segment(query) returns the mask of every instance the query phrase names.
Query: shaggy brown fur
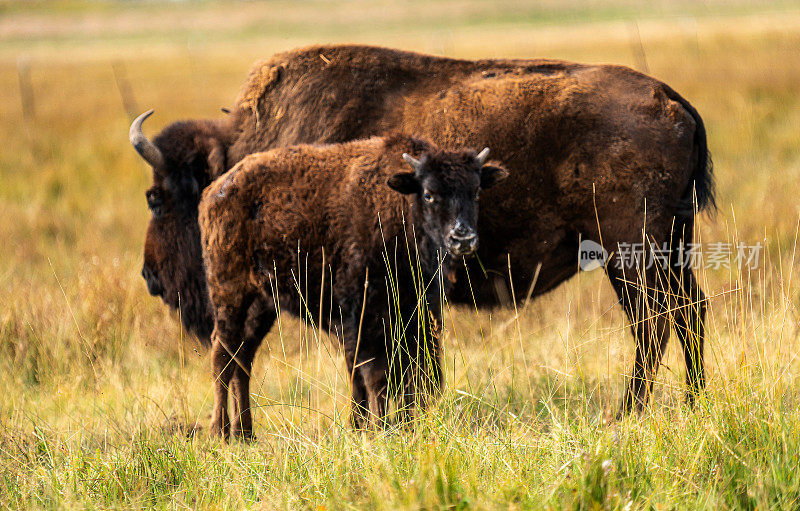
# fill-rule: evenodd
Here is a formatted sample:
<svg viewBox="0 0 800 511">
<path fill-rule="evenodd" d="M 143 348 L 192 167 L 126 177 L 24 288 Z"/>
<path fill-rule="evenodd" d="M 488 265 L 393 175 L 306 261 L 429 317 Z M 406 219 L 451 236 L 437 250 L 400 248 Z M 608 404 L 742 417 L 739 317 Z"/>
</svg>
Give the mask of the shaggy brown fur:
<svg viewBox="0 0 800 511">
<path fill-rule="evenodd" d="M 439 351 L 440 302 L 449 285 L 454 257 L 444 255 L 468 235 L 474 249 L 478 191 L 505 176 L 505 169 L 482 163 L 473 151 L 443 152 L 420 140 L 396 135 L 339 145 L 291 147 L 248 156 L 205 190 L 199 209 L 203 251 L 215 323 L 211 344 L 216 393 L 211 432 L 227 436 L 230 429 L 227 405 L 229 385 L 234 395 L 233 434 L 248 437 L 253 433 L 249 400 L 249 375 L 254 354 L 280 309 L 339 332 L 352 382 L 355 427 L 364 426 L 367 415 L 382 423 L 390 397 L 400 398 L 405 415 L 439 389 L 442 376 Z M 416 172 L 410 172 L 400 156 L 407 152 L 422 160 Z"/>
<path fill-rule="evenodd" d="M 693 197 L 699 209 L 714 207 L 712 180 L 703 121 L 690 104 L 664 83 L 622 66 L 580 64 L 550 60 L 458 60 L 374 47 L 346 46 L 313 47 L 279 54 L 255 66 L 220 134 L 201 144 L 191 138 L 179 144 L 181 155 L 218 142 L 224 147 L 228 166 L 256 151 L 298 143 L 346 141 L 396 130 L 426 136 L 442 147 L 490 147 L 512 172 L 512 178 L 489 194 L 480 229 L 485 235 L 479 254 L 485 273 L 473 266 L 471 279 L 459 278 L 453 291 L 454 300 L 472 303 L 471 283 L 479 306 L 502 303 L 508 295 L 507 257 L 510 253 L 514 290 L 526 292 L 540 267 L 533 294 L 541 294 L 575 274 L 579 239 L 594 239 L 616 254 L 618 243 L 635 243 L 647 239 L 659 245 L 668 241 L 677 253 L 682 240 L 691 240 L 694 220 Z M 685 352 L 690 400 L 704 385 L 702 358 L 705 300 L 691 271 L 676 265 L 662 279 L 654 268 L 642 275 L 653 292 L 649 297 L 630 270 L 617 270 L 610 260 L 607 272 L 632 322 L 637 345 L 633 377 L 624 398 L 622 412 L 645 405 L 669 333 L 666 294 L 673 295 L 674 325 Z M 175 258 L 173 265 L 200 285 L 200 252 L 161 251 Z M 163 233 L 150 229 L 145 258 L 161 243 L 173 244 L 172 235 L 197 236 L 190 219 L 187 224 Z M 202 296 L 181 290 L 173 275 L 154 274 L 164 289 L 177 287 L 194 301 Z M 209 332 L 208 315 L 197 314 L 194 331 Z M 201 312 L 208 304 L 195 304 L 191 307 Z M 170 148 L 156 142 L 166 154 Z"/>
</svg>

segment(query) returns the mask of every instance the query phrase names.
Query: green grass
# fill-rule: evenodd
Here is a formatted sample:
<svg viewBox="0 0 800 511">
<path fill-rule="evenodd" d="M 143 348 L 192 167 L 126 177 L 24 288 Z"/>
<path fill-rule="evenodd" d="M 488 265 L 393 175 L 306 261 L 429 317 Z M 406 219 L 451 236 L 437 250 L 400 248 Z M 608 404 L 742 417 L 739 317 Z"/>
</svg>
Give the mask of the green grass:
<svg viewBox="0 0 800 511">
<path fill-rule="evenodd" d="M 627 1 L 567 6 L 520 3 L 487 16 L 483 2 L 405 4 L 304 2 L 291 11 L 282 3 L 211 4 L 3 3 L 0 25 L 0 390 L 0 506 L 11 508 L 283 508 L 288 509 L 699 508 L 796 509 L 800 492 L 800 431 L 798 375 L 797 193 L 800 176 L 800 62 L 800 11 L 779 3 L 766 5 L 764 16 L 739 3 L 686 4 L 687 19 L 670 3 L 648 9 Z M 711 299 L 708 326 L 709 393 L 693 412 L 682 406 L 684 368 L 675 341 L 670 343 L 651 405 L 643 416 L 610 423 L 632 362 L 633 342 L 609 285 L 598 272 L 583 274 L 519 312 L 452 309 L 447 316 L 445 395 L 415 431 L 358 434 L 347 429 L 348 389 L 343 360 L 331 340 L 288 318 L 269 335 L 256 360 L 253 386 L 257 442 L 223 444 L 202 434 L 186 440 L 186 425 L 207 422 L 212 403 L 208 354 L 179 330 L 177 319 L 147 294 L 139 273 L 147 213 L 143 194 L 151 178 L 127 141 L 128 126 L 110 64 L 124 64 L 140 110 L 156 108 L 148 134 L 179 118 L 212 117 L 232 101 L 252 62 L 277 51 L 322 40 L 371 42 L 459 56 L 536 56 L 636 64 L 630 20 L 637 19 L 650 73 L 672 85 L 694 104 L 706 120 L 718 178 L 720 214 L 700 223 L 702 241 L 761 242 L 769 249 L 758 271 L 705 270 L 700 277 Z M 37 109 L 35 119 L 22 120 L 16 60 L 28 54 Z M 11 34 L 26 19 L 40 31 L 30 36 Z M 134 22 L 155 12 L 154 27 L 136 27 Z M 175 19 L 189 27 L 162 38 Z M 252 30 L 254 19 L 270 20 L 269 31 Z M 88 28 L 74 22 L 87 17 L 99 20 Z"/>
</svg>

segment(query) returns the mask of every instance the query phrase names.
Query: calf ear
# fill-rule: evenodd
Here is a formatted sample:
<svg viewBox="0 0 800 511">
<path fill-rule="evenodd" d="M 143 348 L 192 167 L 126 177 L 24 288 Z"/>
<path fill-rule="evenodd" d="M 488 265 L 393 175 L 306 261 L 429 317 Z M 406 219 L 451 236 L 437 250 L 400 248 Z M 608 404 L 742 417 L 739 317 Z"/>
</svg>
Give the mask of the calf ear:
<svg viewBox="0 0 800 511">
<path fill-rule="evenodd" d="M 480 173 L 481 174 L 480 183 L 481 188 L 485 189 L 494 185 L 508 177 L 509 173 L 504 167 L 488 164 L 482 166 Z"/>
<path fill-rule="evenodd" d="M 224 146 L 220 142 L 215 140 L 214 147 L 209 154 L 207 159 L 209 164 L 209 170 L 212 180 L 221 175 L 227 170 L 226 157 L 226 151 Z"/>
<path fill-rule="evenodd" d="M 206 161 L 208 166 L 206 171 L 209 182 L 212 181 L 221 175 L 227 170 L 226 165 L 226 151 L 224 146 L 220 140 L 212 137 L 205 137 L 195 142 L 199 150 L 206 155 Z"/>
<path fill-rule="evenodd" d="M 414 172 L 402 172 L 396 174 L 387 180 L 387 185 L 394 190 L 402 194 L 411 194 L 419 192 L 420 188 L 420 184 Z"/>
</svg>

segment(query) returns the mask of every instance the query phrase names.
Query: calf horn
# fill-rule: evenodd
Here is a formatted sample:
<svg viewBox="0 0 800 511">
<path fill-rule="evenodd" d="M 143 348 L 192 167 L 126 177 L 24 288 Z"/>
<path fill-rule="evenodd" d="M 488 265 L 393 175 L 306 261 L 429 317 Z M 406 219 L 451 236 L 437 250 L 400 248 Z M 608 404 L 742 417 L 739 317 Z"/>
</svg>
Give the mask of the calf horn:
<svg viewBox="0 0 800 511">
<path fill-rule="evenodd" d="M 477 162 L 482 166 L 485 162 L 489 154 L 490 150 L 488 147 L 485 147 L 476 157 Z"/>
<path fill-rule="evenodd" d="M 163 167 L 164 159 L 161 151 L 152 142 L 147 139 L 142 130 L 142 124 L 149 116 L 153 114 L 154 110 L 152 109 L 137 117 L 130 126 L 129 137 L 131 143 L 136 150 L 146 162 L 155 168 L 159 168 Z"/>
<path fill-rule="evenodd" d="M 403 153 L 402 156 L 405 161 L 416 171 L 420 171 L 420 170 L 423 165 L 421 161 L 416 159 L 410 155 L 406 153 Z"/>
</svg>

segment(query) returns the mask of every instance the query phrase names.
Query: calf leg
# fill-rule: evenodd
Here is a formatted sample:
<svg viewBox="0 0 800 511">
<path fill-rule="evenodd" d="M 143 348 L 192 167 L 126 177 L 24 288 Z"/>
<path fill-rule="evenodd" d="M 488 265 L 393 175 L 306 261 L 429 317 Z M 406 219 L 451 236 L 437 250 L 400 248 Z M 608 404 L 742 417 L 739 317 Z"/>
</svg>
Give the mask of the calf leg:
<svg viewBox="0 0 800 511">
<path fill-rule="evenodd" d="M 213 435 L 220 435 L 228 439 L 230 432 L 230 426 L 227 408 L 230 383 L 236 368 L 233 356 L 241 345 L 242 327 L 241 312 L 232 307 L 225 307 L 216 309 L 215 327 L 212 336 L 212 348 L 211 352 L 212 364 L 212 372 L 214 379 L 214 405 L 210 430 Z"/>
<path fill-rule="evenodd" d="M 353 428 L 357 430 L 366 428 L 368 424 L 369 414 L 369 403 L 367 390 L 360 372 L 357 371 L 353 376 L 352 387 L 352 407 L 350 421 Z M 352 375 L 352 367 L 348 370 Z"/>
<path fill-rule="evenodd" d="M 362 327 L 361 337 L 359 341 L 358 322 L 352 321 L 344 325 L 344 348 L 348 374 L 351 378 L 352 392 L 352 412 L 351 421 L 354 428 L 362 429 L 376 423 L 381 424 L 385 421 L 387 392 L 386 355 L 376 356 L 376 347 L 385 345 L 382 339 L 379 341 L 382 331 L 375 329 L 371 322 L 365 321 Z"/>
<path fill-rule="evenodd" d="M 423 344 L 424 348 L 420 353 L 419 364 L 417 379 L 419 383 L 417 394 L 419 395 L 420 407 L 424 410 L 436 399 L 441 395 L 444 378 L 442 366 L 441 344 L 442 334 L 441 324 L 437 321 L 428 332 L 428 336 Z M 437 317 L 442 315 L 437 312 Z"/>
<path fill-rule="evenodd" d="M 228 391 L 231 379 L 235 370 L 233 358 L 231 356 L 239 345 L 238 339 L 241 334 L 241 326 L 225 319 L 218 319 L 214 326 L 214 331 L 211 335 L 211 366 L 214 379 L 214 409 L 211 413 L 211 425 L 210 429 L 212 435 L 220 435 L 226 438 L 230 435 L 230 422 L 228 416 Z"/>
<path fill-rule="evenodd" d="M 636 341 L 636 349 L 634 367 L 618 415 L 620 417 L 634 410 L 641 412 L 648 401 L 669 335 L 664 270 L 654 264 L 651 268 L 638 272 L 634 269 L 620 270 L 612 262 L 607 269 L 608 275 L 631 323 L 631 329 Z"/>
<path fill-rule="evenodd" d="M 229 434 L 229 420 L 227 411 L 228 391 L 230 379 L 233 372 L 233 368 L 228 366 L 229 358 L 221 346 L 220 342 L 214 340 L 215 336 L 212 335 L 212 368 L 214 379 L 214 404 L 210 429 L 212 435 L 228 438 Z"/>
<path fill-rule="evenodd" d="M 369 384 L 365 378 L 365 365 L 362 357 L 358 357 L 361 363 L 356 362 L 356 353 L 345 349 L 345 356 L 348 375 L 352 376 L 351 381 L 351 387 L 352 405 L 350 420 L 352 427 L 357 430 L 367 428 L 370 422 L 371 406 L 370 399 Z"/>
<path fill-rule="evenodd" d="M 253 437 L 252 426 L 252 416 L 250 404 L 250 380 L 253 361 L 256 353 L 262 341 L 273 325 L 277 316 L 271 304 L 258 299 L 250 308 L 245 326 L 245 337 L 240 356 L 236 355 L 242 365 L 236 364 L 231 382 L 234 405 L 234 411 L 231 423 L 233 436 L 248 440 Z"/>
<path fill-rule="evenodd" d="M 439 340 L 441 333 L 440 328 L 434 328 L 428 332 L 429 336 L 416 353 L 410 359 L 410 364 L 403 370 L 407 373 L 403 375 L 403 402 L 402 421 L 409 422 L 417 412 L 423 412 L 438 398 L 441 393 L 443 378 Z"/>
<path fill-rule="evenodd" d="M 363 378 L 368 400 L 370 423 L 377 428 L 385 428 L 387 424 L 386 419 L 387 412 L 388 386 L 387 372 L 385 367 L 381 367 L 383 364 L 376 363 L 377 361 L 367 363 L 358 370 L 361 374 Z"/>
</svg>

